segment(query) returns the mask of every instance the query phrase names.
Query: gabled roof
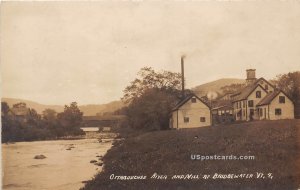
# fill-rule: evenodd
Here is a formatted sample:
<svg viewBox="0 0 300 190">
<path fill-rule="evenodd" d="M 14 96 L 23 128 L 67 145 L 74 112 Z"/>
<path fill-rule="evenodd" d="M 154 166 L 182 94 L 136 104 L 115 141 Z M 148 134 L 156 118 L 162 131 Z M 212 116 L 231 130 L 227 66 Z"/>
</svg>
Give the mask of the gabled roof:
<svg viewBox="0 0 300 190">
<path fill-rule="evenodd" d="M 293 102 L 283 91 L 279 90 L 272 92 L 267 94 L 257 105 L 257 106 L 268 105 L 272 102 L 272 100 L 276 97 L 281 93 L 282 93 Z"/>
<path fill-rule="evenodd" d="M 263 80 L 264 81 L 269 85 L 275 89 L 277 88 L 271 83 L 262 77 L 258 79 L 254 82 L 254 84 L 258 84 L 260 80 Z"/>
<path fill-rule="evenodd" d="M 271 83 L 262 77 L 258 79 L 256 79 L 256 81 L 251 85 L 249 85 L 239 91 L 236 92 L 231 95 L 232 99 L 233 98 L 241 94 L 242 94 L 242 92 L 246 89 L 250 87 L 252 87 L 256 85 L 259 85 L 259 81 L 263 80 L 264 81 L 269 85 L 275 89 L 277 88 Z M 260 86 L 262 87 L 261 84 Z"/>
<path fill-rule="evenodd" d="M 184 99 L 176 104 L 176 105 L 172 110 L 172 112 L 177 110 L 188 101 L 192 98 L 194 97 L 196 98 L 204 104 L 210 109 L 210 106 L 204 101 L 200 98 L 194 94 L 193 93 L 189 95 Z"/>
<path fill-rule="evenodd" d="M 262 90 L 264 90 L 267 94 L 267 92 L 260 84 L 256 84 L 254 83 L 253 85 L 249 85 L 244 88 L 240 91 L 240 93 L 236 98 L 235 96 L 233 102 L 234 102 L 247 99 L 248 97 L 258 86 L 262 88 Z"/>
</svg>

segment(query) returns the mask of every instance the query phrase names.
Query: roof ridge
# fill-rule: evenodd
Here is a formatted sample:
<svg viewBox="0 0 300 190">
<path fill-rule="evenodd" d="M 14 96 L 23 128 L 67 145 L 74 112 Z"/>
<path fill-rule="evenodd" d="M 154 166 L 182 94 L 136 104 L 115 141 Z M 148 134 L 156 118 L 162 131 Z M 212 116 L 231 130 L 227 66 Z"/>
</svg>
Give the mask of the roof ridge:
<svg viewBox="0 0 300 190">
<path fill-rule="evenodd" d="M 266 93 L 266 91 L 260 84 L 256 84 L 254 83 L 250 85 L 248 85 L 244 88 L 241 91 L 240 95 L 237 96 L 237 99 L 234 99 L 233 102 L 234 102 L 246 99 L 259 85 Z"/>
<path fill-rule="evenodd" d="M 177 103 L 173 109 L 172 108 L 172 112 L 179 109 L 182 105 L 183 105 L 190 99 L 194 96 L 204 104 L 210 109 L 212 108 L 203 100 L 204 99 L 199 98 L 196 94 L 192 93 L 190 94 L 185 98 Z"/>
</svg>

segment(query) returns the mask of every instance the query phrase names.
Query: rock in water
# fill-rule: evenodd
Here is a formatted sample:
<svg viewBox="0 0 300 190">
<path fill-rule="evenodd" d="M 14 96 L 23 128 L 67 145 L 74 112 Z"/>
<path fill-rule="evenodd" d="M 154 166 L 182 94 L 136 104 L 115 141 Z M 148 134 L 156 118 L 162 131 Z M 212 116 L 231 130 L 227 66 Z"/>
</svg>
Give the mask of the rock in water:
<svg viewBox="0 0 300 190">
<path fill-rule="evenodd" d="M 33 158 L 36 159 L 45 159 L 47 157 L 43 155 L 37 155 Z"/>
</svg>

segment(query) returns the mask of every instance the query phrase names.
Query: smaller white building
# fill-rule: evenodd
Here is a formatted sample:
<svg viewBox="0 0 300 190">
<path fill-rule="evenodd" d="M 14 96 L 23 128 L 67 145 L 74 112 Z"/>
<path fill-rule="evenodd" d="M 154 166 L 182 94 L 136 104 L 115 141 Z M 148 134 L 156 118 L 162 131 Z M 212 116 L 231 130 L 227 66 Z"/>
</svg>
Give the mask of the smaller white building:
<svg viewBox="0 0 300 190">
<path fill-rule="evenodd" d="M 178 129 L 183 128 L 193 128 L 206 126 L 210 126 L 212 121 L 211 116 L 211 111 L 210 106 L 194 94 L 191 94 L 183 100 L 178 103 L 172 111 L 171 113 L 170 124 L 170 128 L 174 128 Z"/>
<path fill-rule="evenodd" d="M 291 99 L 282 91 L 275 91 L 270 93 L 260 101 L 257 105 L 258 120 L 259 119 L 261 120 L 266 119 L 270 120 L 287 119 L 294 119 L 294 105 Z"/>
</svg>

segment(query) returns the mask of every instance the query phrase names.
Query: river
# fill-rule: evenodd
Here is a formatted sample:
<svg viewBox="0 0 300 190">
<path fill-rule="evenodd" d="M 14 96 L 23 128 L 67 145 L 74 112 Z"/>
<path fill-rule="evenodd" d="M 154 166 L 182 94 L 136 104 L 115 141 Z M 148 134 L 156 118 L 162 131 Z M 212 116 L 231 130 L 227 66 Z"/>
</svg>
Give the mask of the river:
<svg viewBox="0 0 300 190">
<path fill-rule="evenodd" d="M 101 171 L 102 166 L 97 166 L 89 162 L 92 160 L 99 160 L 98 156 L 103 156 L 112 145 L 112 142 L 99 143 L 97 139 L 82 139 L 80 140 L 60 140 L 46 141 L 24 142 L 20 142 L 12 144 L 2 144 L 2 161 L 3 175 L 2 182 L 4 190 L 75 190 L 81 188 L 84 184 L 81 182 L 91 179 L 96 173 Z M 41 154 L 45 155 L 46 159 L 34 159 L 35 156 Z M 71 147 L 75 147 L 68 150 Z"/>
</svg>

